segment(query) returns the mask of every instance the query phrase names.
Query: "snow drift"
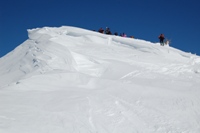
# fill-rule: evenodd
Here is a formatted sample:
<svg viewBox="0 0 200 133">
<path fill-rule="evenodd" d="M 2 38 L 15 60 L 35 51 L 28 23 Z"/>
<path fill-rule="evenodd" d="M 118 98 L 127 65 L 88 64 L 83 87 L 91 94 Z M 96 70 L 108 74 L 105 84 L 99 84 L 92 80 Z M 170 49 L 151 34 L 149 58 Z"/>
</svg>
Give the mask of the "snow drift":
<svg viewBox="0 0 200 133">
<path fill-rule="evenodd" d="M 102 34 L 96 32 L 74 27 L 62 26 L 64 27 L 54 28 L 47 27 L 28 30 L 29 39 L 5 56 L 0 59 L 0 132 L 9 133 L 80 133 L 170 133 L 196 133 L 200 132 L 200 65 L 200 57 L 168 46 L 163 47 L 158 44 L 142 40 Z"/>
</svg>

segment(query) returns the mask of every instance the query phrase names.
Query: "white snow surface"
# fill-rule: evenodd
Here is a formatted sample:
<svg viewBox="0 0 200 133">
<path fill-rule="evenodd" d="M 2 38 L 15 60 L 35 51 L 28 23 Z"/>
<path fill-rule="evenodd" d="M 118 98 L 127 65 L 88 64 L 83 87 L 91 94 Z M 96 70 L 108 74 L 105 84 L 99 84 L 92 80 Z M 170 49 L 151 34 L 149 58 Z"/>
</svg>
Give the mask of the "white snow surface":
<svg viewBox="0 0 200 133">
<path fill-rule="evenodd" d="M 169 46 L 161 46 L 157 43 L 150 42 L 138 39 L 126 38 L 111 35 L 107 35 L 92 31 L 75 27 L 65 26 L 60 27 L 47 27 L 28 30 L 28 34 L 29 38 L 10 53 L 0 59 L 0 133 L 200 133 L 200 57 L 174 48 Z"/>
</svg>

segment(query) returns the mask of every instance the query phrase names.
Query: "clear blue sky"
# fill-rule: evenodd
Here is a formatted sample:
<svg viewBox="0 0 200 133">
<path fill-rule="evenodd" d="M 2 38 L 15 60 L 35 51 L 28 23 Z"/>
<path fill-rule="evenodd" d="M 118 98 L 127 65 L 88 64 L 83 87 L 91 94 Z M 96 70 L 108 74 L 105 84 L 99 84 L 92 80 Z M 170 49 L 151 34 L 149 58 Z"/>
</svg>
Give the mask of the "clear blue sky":
<svg viewBox="0 0 200 133">
<path fill-rule="evenodd" d="M 46 26 L 54 27 L 67 26 L 72 26 L 79 27 L 91 30 L 97 30 L 101 27 L 110 27 L 111 31 L 120 33 L 124 32 L 129 36 L 133 35 L 135 38 L 142 39 L 153 42 L 158 42 L 158 36 L 160 33 L 164 33 L 165 37 L 172 40 L 171 46 L 189 52 L 200 55 L 200 44 L 199 40 L 200 36 L 200 0 L 16 0 L 2 0 L 0 3 L 0 57 L 5 55 L 23 42 L 28 38 L 27 33 L 27 29 L 38 28 Z"/>
</svg>

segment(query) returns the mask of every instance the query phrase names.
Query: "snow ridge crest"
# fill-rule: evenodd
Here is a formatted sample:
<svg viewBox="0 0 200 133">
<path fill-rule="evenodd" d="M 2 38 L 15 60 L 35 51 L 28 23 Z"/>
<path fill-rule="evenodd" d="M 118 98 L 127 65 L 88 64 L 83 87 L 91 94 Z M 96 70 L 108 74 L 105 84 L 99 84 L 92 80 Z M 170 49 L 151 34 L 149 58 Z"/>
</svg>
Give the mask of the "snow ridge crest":
<svg viewBox="0 0 200 133">
<path fill-rule="evenodd" d="M 147 72 L 158 72 L 164 74 L 175 74 L 175 75 L 186 72 L 193 72 L 199 75 L 200 71 L 200 59 L 198 56 L 190 54 L 168 46 L 162 47 L 158 44 L 138 39 L 124 38 L 118 36 L 106 35 L 92 31 L 75 27 L 65 26 L 60 27 L 48 27 L 32 29 L 28 29 L 28 37 L 30 38 L 20 45 L 14 50 L 4 57 L 0 59 L 0 63 L 1 67 L 0 70 L 1 79 L 0 84 L 8 84 L 24 78 L 27 78 L 35 75 L 47 73 L 54 71 L 63 71 L 80 72 L 92 76 L 98 77 L 121 78 L 135 72 L 128 72 L 133 68 L 137 68 L 139 67 L 143 69 Z M 127 68 L 127 72 L 123 73 L 118 72 L 118 66 Z M 117 68 L 114 68 L 110 71 L 111 64 L 115 64 Z M 118 65 L 122 60 L 126 66 Z M 7 77 L 12 77 L 8 81 Z M 110 73 L 112 77 L 109 76 Z"/>
</svg>

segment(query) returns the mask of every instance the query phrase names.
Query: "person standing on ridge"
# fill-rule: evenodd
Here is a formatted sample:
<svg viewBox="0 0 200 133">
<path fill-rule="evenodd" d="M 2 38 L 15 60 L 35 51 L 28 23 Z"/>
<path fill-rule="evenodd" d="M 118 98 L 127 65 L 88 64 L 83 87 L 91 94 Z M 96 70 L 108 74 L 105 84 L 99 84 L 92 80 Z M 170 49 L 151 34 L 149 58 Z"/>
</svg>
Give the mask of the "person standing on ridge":
<svg viewBox="0 0 200 133">
<path fill-rule="evenodd" d="M 160 45 L 163 46 L 164 46 L 164 38 L 165 40 L 164 34 L 160 34 L 160 36 L 158 37 L 160 40 Z"/>
<path fill-rule="evenodd" d="M 100 33 L 104 33 L 104 32 L 103 28 L 101 28 L 97 31 Z"/>
<path fill-rule="evenodd" d="M 111 30 L 110 32 L 110 28 L 106 27 L 105 34 L 112 35 Z"/>
<path fill-rule="evenodd" d="M 124 33 L 123 32 L 122 37 L 126 37 L 128 36 Z"/>
</svg>

